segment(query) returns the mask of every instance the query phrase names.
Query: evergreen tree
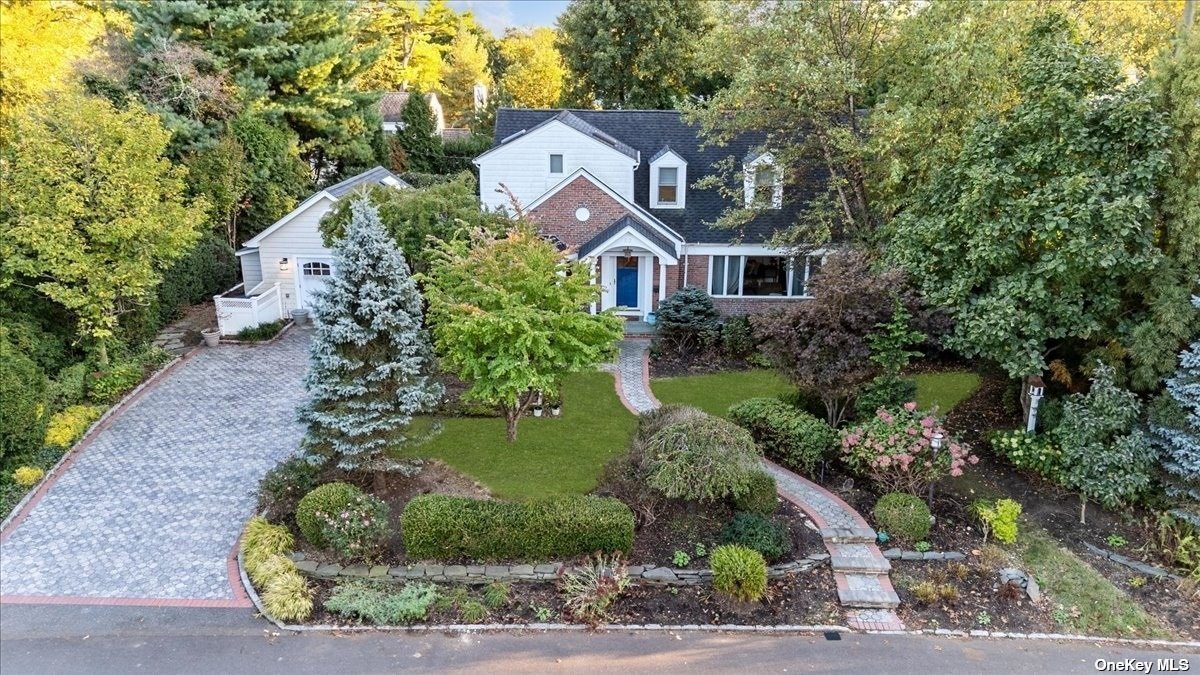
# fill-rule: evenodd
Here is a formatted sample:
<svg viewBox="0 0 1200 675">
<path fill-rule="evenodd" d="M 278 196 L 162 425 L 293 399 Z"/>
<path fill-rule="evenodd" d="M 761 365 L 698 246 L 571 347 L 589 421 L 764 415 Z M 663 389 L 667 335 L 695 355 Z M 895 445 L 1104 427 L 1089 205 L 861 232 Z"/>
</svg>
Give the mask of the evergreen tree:
<svg viewBox="0 0 1200 675">
<path fill-rule="evenodd" d="M 449 49 L 447 66 L 444 73 L 441 99 L 448 119 L 454 126 L 466 126 L 473 118 L 476 112 L 474 108 L 474 89 L 477 83 L 490 88 L 491 81 L 488 52 L 477 35 L 464 25 L 460 27 Z"/>
<path fill-rule="evenodd" d="M 1180 354 L 1178 368 L 1173 376 L 1166 380 L 1166 391 L 1156 402 L 1151 414 L 1150 430 L 1153 443 L 1159 452 L 1162 465 L 1169 477 L 1167 489 L 1169 494 L 1200 502 L 1200 339 Z M 1200 309 L 1200 297 L 1192 300 Z M 1191 519 L 1200 519 L 1199 515 Z"/>
<path fill-rule="evenodd" d="M 363 198 L 356 201 L 344 237 L 333 246 L 336 276 L 330 278 L 313 303 L 316 331 L 310 350 L 310 366 L 304 382 L 311 399 L 301 410 L 299 419 L 309 427 L 303 446 L 312 457 L 335 459 L 342 468 L 373 471 L 379 488 L 388 470 L 404 471 L 407 465 L 389 458 L 389 450 L 425 438 L 437 431 L 437 426 L 413 433 L 413 417 L 432 410 L 443 394 L 443 387 L 430 376 L 432 353 L 422 322 L 422 300 L 404 257 L 385 230 L 375 207 Z"/>
<path fill-rule="evenodd" d="M 401 113 L 402 128 L 397 133 L 396 139 L 405 152 L 408 164 L 408 170 L 418 172 L 434 172 L 439 165 L 442 152 L 441 139 L 437 136 L 436 121 L 423 93 L 419 91 L 411 91 L 408 99 Z"/>
</svg>

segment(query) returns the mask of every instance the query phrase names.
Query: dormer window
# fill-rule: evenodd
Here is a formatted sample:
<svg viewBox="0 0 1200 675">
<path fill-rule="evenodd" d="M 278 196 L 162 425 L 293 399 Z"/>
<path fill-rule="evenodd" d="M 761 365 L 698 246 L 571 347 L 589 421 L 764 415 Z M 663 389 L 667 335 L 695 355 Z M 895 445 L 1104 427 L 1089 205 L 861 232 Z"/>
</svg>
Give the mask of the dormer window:
<svg viewBox="0 0 1200 675">
<path fill-rule="evenodd" d="M 744 166 L 745 201 L 747 208 L 761 208 L 778 209 L 782 207 L 782 192 L 783 186 L 782 175 L 776 166 L 773 156 L 769 153 L 763 153 L 748 158 Z"/>
<path fill-rule="evenodd" d="M 687 161 L 668 146 L 664 146 L 650 161 L 650 205 L 652 209 L 681 209 L 685 207 Z"/>
<path fill-rule="evenodd" d="M 563 174 L 563 154 L 550 154 L 550 174 Z"/>
</svg>

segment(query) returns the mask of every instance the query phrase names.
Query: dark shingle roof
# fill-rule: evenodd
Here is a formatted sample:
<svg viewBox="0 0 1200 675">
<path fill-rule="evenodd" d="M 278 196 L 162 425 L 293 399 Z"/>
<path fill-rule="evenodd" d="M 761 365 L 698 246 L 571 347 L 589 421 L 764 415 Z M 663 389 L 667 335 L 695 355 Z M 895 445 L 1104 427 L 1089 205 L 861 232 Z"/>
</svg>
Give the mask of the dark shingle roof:
<svg viewBox="0 0 1200 675">
<path fill-rule="evenodd" d="M 501 108 L 497 113 L 494 138 L 499 141 L 542 124 L 565 113 L 640 153 L 643 160 L 635 172 L 634 202 L 685 237 L 689 243 L 724 243 L 736 238 L 746 243 L 761 243 L 776 231 L 793 225 L 803 207 L 816 193 L 824 173 L 819 167 L 805 167 L 798 180 L 791 180 L 785 189 L 783 209 L 761 212 L 750 222 L 734 231 L 712 228 L 707 224 L 715 221 L 731 204 L 714 188 L 698 189 L 691 187 L 697 180 L 712 173 L 714 164 L 729 157 L 740 158 L 759 150 L 767 137 L 764 133 L 744 134 L 724 146 L 703 146 L 698 127 L 684 123 L 679 111 L 607 110 L 545 110 Z M 686 161 L 688 184 L 684 209 L 650 209 L 649 163 L 668 147 Z"/>
<path fill-rule="evenodd" d="M 654 228 L 631 216 L 626 214 L 604 229 L 580 246 L 577 257 L 582 258 L 595 250 L 602 244 L 625 228 L 630 227 L 664 250 L 676 254 L 677 250 L 674 244 L 665 238 Z"/>
<path fill-rule="evenodd" d="M 377 166 L 367 171 L 325 188 L 324 191 L 339 199 L 357 187 L 367 184 L 379 184 L 389 177 L 398 182 L 398 187 L 407 188 L 412 187 L 383 166 Z"/>
</svg>

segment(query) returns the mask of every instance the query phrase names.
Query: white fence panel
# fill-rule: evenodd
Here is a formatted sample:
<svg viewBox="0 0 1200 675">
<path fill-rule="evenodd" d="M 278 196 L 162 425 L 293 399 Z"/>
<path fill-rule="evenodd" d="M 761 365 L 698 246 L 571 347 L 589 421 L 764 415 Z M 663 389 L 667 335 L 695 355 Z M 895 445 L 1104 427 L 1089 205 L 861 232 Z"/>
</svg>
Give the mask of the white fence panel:
<svg viewBox="0 0 1200 675">
<path fill-rule="evenodd" d="M 224 297 L 243 287 L 242 283 L 221 295 L 214 296 L 219 329 L 222 335 L 235 335 L 243 329 L 282 319 L 283 315 L 278 282 L 266 292 L 253 297 Z"/>
</svg>

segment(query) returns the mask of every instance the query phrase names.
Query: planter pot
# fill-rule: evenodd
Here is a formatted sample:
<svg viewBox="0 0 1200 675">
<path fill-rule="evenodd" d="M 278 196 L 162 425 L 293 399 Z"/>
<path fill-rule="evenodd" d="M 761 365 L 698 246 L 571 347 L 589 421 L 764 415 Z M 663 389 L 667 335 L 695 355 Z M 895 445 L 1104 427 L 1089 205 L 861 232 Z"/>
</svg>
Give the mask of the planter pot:
<svg viewBox="0 0 1200 675">
<path fill-rule="evenodd" d="M 541 417 L 543 414 L 543 408 L 539 406 L 538 407 L 534 407 L 533 412 L 534 416 L 537 417 Z"/>
<path fill-rule="evenodd" d="M 309 313 L 307 309 L 298 309 L 300 308 L 291 310 L 290 314 L 293 322 L 298 326 L 306 324 L 308 321 Z"/>
<path fill-rule="evenodd" d="M 657 318 L 656 313 L 651 312 L 646 315 L 645 320 L 647 324 L 652 326 L 656 324 Z"/>
<path fill-rule="evenodd" d="M 214 347 L 218 346 L 220 339 L 220 334 L 219 329 L 205 329 L 200 332 L 204 341 L 204 342 L 207 347 Z"/>
<path fill-rule="evenodd" d="M 557 417 L 561 415 L 561 406 L 553 406 L 551 409 L 551 416 Z"/>
</svg>

